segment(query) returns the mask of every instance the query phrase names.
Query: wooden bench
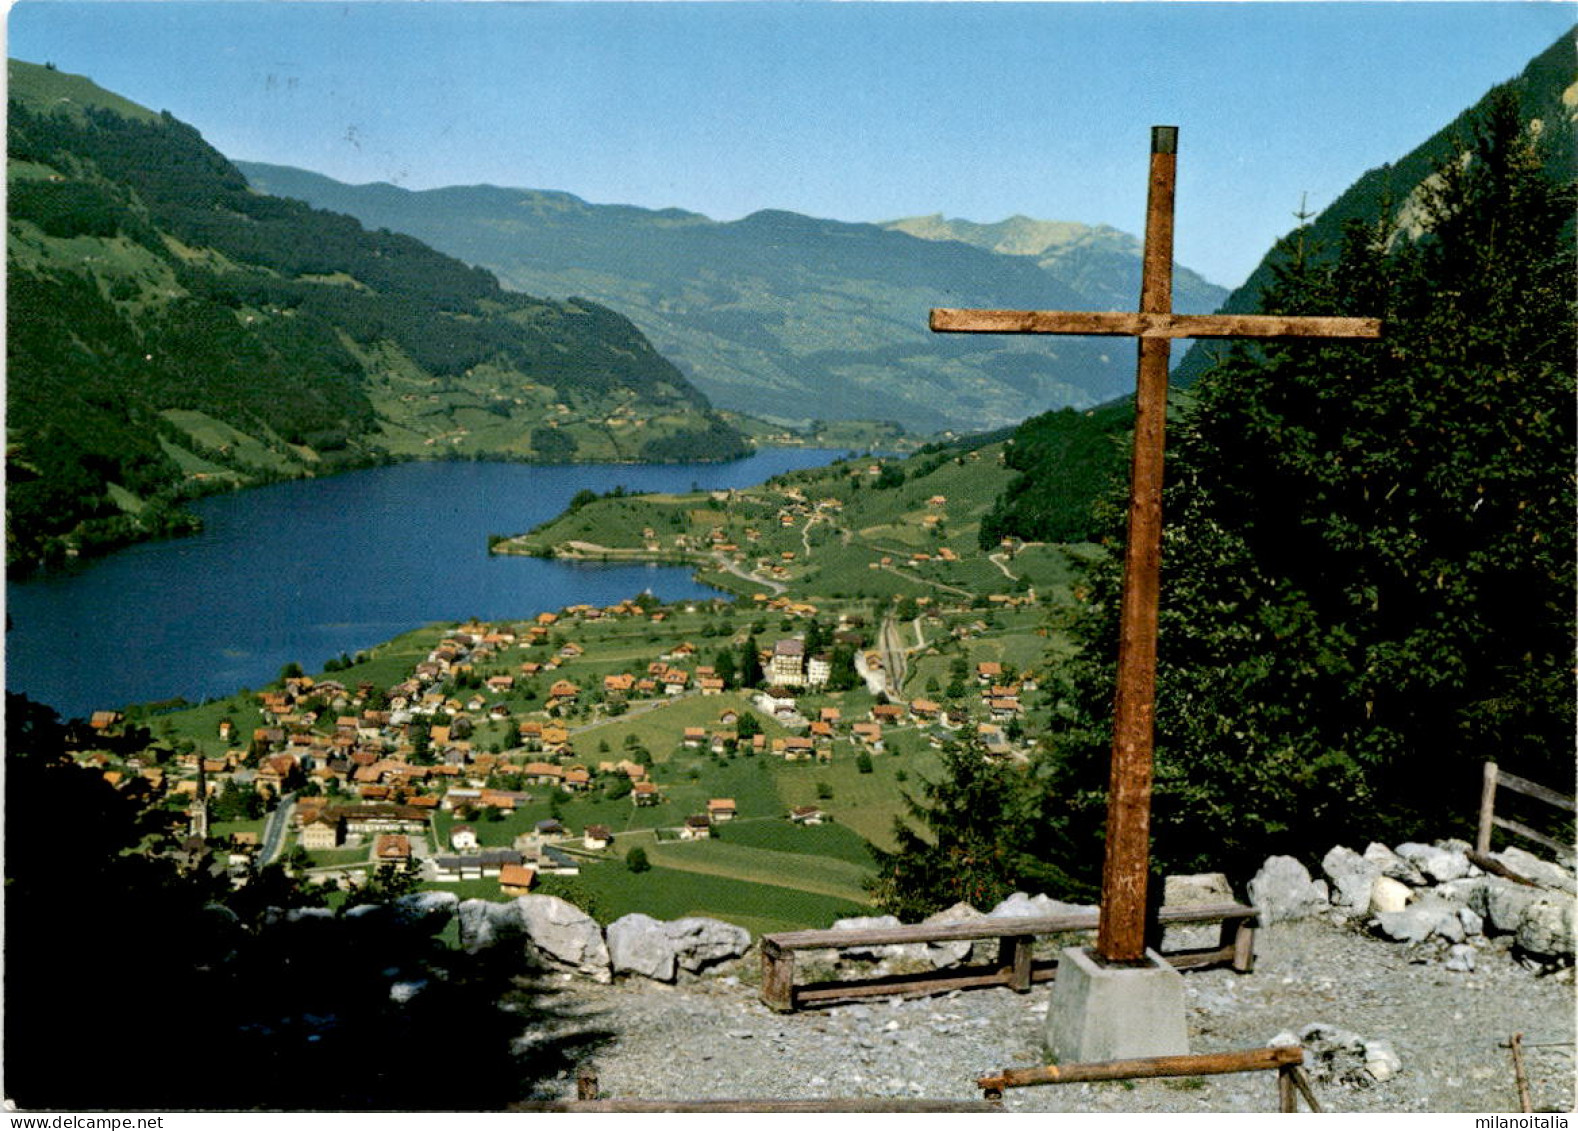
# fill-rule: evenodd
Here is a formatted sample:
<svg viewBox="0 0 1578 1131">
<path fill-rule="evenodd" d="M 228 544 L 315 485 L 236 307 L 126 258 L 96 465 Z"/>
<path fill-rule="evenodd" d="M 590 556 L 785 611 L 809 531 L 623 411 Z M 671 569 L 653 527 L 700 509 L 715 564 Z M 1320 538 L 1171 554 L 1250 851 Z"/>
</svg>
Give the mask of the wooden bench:
<svg viewBox="0 0 1578 1131">
<path fill-rule="evenodd" d="M 761 939 L 762 971 L 761 1000 L 780 1013 L 837 1001 L 885 995 L 946 992 L 957 989 L 1003 986 L 1025 993 L 1036 983 L 1054 979 L 1057 961 L 1033 959 L 1031 945 L 1037 937 L 1097 929 L 1098 912 L 1086 911 L 1051 916 L 983 918 L 954 923 L 841 930 L 809 930 L 767 935 Z M 845 949 L 904 944 L 985 940 L 999 939 L 998 961 L 988 966 L 942 969 L 924 973 L 795 985 L 795 953 L 812 949 Z M 1252 970 L 1254 907 L 1230 903 L 1161 908 L 1157 916 L 1161 925 L 1220 922 L 1221 935 L 1218 947 L 1163 956 L 1178 969 L 1230 963 L 1239 973 Z"/>
</svg>

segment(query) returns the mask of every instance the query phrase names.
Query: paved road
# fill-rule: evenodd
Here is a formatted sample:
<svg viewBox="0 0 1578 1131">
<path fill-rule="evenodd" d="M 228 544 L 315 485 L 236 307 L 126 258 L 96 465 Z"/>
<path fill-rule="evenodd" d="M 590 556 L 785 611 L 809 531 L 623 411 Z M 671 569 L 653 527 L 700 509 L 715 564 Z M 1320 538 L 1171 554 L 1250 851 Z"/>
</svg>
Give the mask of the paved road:
<svg viewBox="0 0 1578 1131">
<path fill-rule="evenodd" d="M 765 586 L 770 589 L 773 596 L 780 595 L 786 590 L 787 586 L 774 580 L 768 579 L 746 571 L 739 566 L 727 555 L 717 551 L 714 555 L 715 562 L 719 568 L 752 583 Z"/>
<path fill-rule="evenodd" d="M 278 804 L 267 820 L 259 858 L 263 865 L 273 862 L 279 853 L 294 805 L 295 793 L 287 793 L 281 797 Z"/>
</svg>

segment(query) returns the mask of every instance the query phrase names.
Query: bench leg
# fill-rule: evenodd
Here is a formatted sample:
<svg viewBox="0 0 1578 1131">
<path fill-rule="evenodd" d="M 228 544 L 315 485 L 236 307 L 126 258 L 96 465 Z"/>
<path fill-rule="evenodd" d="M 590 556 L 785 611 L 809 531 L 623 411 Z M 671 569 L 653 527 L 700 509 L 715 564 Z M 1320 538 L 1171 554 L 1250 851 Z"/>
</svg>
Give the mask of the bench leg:
<svg viewBox="0 0 1578 1131">
<path fill-rule="evenodd" d="M 1020 993 L 1028 992 L 1031 988 L 1032 968 L 1032 936 L 1005 936 L 999 942 L 999 965 L 1005 976 L 1008 987 Z"/>
<path fill-rule="evenodd" d="M 1233 947 L 1232 968 L 1239 973 L 1250 973 L 1254 968 L 1254 930 L 1251 920 L 1238 920 L 1232 941 Z"/>
<path fill-rule="evenodd" d="M 762 972 L 761 995 L 763 1002 L 770 1008 L 779 1012 L 793 1012 L 795 1008 L 794 993 L 794 951 L 782 950 L 765 942 L 762 949 Z"/>
</svg>

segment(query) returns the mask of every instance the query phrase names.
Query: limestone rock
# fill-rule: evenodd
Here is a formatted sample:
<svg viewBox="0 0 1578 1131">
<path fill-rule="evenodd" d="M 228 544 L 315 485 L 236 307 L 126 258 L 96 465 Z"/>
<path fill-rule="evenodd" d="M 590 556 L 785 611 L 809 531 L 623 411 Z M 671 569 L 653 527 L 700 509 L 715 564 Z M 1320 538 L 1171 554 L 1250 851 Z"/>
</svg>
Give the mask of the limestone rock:
<svg viewBox="0 0 1578 1131">
<path fill-rule="evenodd" d="M 1484 907 L 1482 914 L 1495 930 L 1502 933 L 1517 933 L 1529 908 L 1541 898 L 1540 890 L 1497 876 L 1489 876 L 1484 889 Z"/>
<path fill-rule="evenodd" d="M 1445 897 L 1464 904 L 1482 917 L 1485 910 L 1485 892 L 1489 878 L 1480 874 L 1470 877 L 1446 882 L 1437 886 L 1435 890 Z"/>
<path fill-rule="evenodd" d="M 1406 843 L 1396 847 L 1397 855 L 1415 867 L 1429 882 L 1439 883 L 1468 877 L 1470 862 L 1464 852 L 1441 847 L 1414 843 Z"/>
<path fill-rule="evenodd" d="M 1497 860 L 1512 871 L 1544 887 L 1573 894 L 1578 892 L 1578 885 L 1571 872 L 1559 865 L 1542 859 L 1514 845 L 1501 852 L 1492 854 L 1492 858 Z"/>
<path fill-rule="evenodd" d="M 1433 936 L 1455 943 L 1462 942 L 1465 936 L 1463 923 L 1458 914 L 1461 906 L 1430 892 L 1416 902 L 1399 911 L 1381 913 L 1376 918 L 1381 931 L 1391 939 L 1409 943 L 1420 943 Z"/>
<path fill-rule="evenodd" d="M 1375 914 L 1399 912 L 1403 910 L 1412 896 L 1412 889 L 1400 881 L 1387 876 L 1381 875 L 1374 880 L 1371 891 L 1369 910 Z"/>
<path fill-rule="evenodd" d="M 1031 895 L 1021 892 L 1015 892 L 997 905 L 987 915 L 994 918 L 1011 917 L 1040 917 L 1079 913 L 1094 913 L 1097 909 L 1095 905 L 1077 905 L 1056 900 L 1043 894 Z"/>
<path fill-rule="evenodd" d="M 456 913 L 460 900 L 456 893 L 444 891 L 421 891 L 397 898 L 392 904 L 397 920 L 404 925 L 429 933 L 437 933 L 445 928 Z"/>
<path fill-rule="evenodd" d="M 1226 876 L 1220 872 L 1185 875 L 1171 875 L 1164 878 L 1163 907 L 1178 907 L 1230 903 L 1234 902 L 1234 895 Z M 1161 948 L 1162 953 L 1185 950 L 1203 949 L 1217 946 L 1221 938 L 1221 926 L 1217 923 L 1169 925 L 1163 929 Z"/>
<path fill-rule="evenodd" d="M 552 962 L 604 983 L 611 981 L 611 967 L 608 949 L 599 925 L 587 914 L 560 898 L 546 895 L 519 896 L 514 902 L 532 946 Z"/>
<path fill-rule="evenodd" d="M 1323 894 L 1323 885 L 1318 887 L 1303 864 L 1289 856 L 1274 856 L 1269 858 L 1248 885 L 1249 900 L 1259 913 L 1262 924 L 1304 918 L 1326 909 L 1328 904 Z"/>
<path fill-rule="evenodd" d="M 1372 890 L 1376 880 L 1382 877 L 1382 866 L 1380 862 L 1365 857 L 1346 847 L 1338 846 L 1331 849 L 1322 860 L 1322 868 L 1332 887 L 1332 903 L 1335 908 L 1357 914 L 1369 912 L 1372 902 Z"/>
<path fill-rule="evenodd" d="M 308 907 L 299 907 L 290 909 L 284 912 L 283 921 L 290 923 L 294 923 L 306 921 L 331 921 L 336 917 L 334 912 L 331 908 Z"/>
<path fill-rule="evenodd" d="M 1476 957 L 1474 949 L 1471 945 L 1464 943 L 1452 945 L 1444 965 L 1448 971 L 1472 973 L 1476 965 Z"/>
<path fill-rule="evenodd" d="M 751 933 L 744 928 L 718 920 L 704 917 L 687 917 L 664 924 L 663 930 L 672 948 L 680 968 L 691 973 L 696 973 L 716 964 L 740 957 L 751 947 Z"/>
<path fill-rule="evenodd" d="M 1563 896 L 1539 898 L 1528 906 L 1517 929 L 1516 942 L 1525 952 L 1542 957 L 1571 960 L 1574 953 L 1574 899 Z"/>
<path fill-rule="evenodd" d="M 459 941 L 463 951 L 473 953 L 502 941 L 519 936 L 526 930 L 519 908 L 514 902 L 502 903 L 481 899 L 471 899 L 460 902 L 456 911 L 459 928 Z"/>
<path fill-rule="evenodd" d="M 1364 857 L 1379 864 L 1384 876 L 1412 886 L 1424 886 L 1426 881 L 1423 875 L 1416 868 L 1386 846 L 1381 844 L 1372 842 L 1365 850 Z"/>
<path fill-rule="evenodd" d="M 876 946 L 855 946 L 840 949 L 841 955 L 853 959 L 880 961 L 895 959 L 902 959 L 914 961 L 925 961 L 929 958 L 927 945 L 922 943 Z M 855 917 L 834 921 L 833 930 L 858 930 L 902 926 L 900 920 L 895 915 Z"/>
<path fill-rule="evenodd" d="M 1382 1040 L 1369 1040 L 1363 1042 L 1364 1068 L 1376 1082 L 1384 1082 L 1397 1074 L 1402 1068 L 1402 1061 L 1389 1042 Z"/>
<path fill-rule="evenodd" d="M 672 983 L 676 976 L 676 957 L 674 947 L 664 932 L 662 923 L 643 914 L 631 913 L 611 923 L 607 929 L 606 939 L 613 974 L 632 973 L 654 980 Z"/>
<path fill-rule="evenodd" d="M 939 968 L 956 965 L 975 959 L 986 961 L 990 956 L 987 952 L 995 953 L 995 942 L 991 940 L 972 941 L 968 940 L 936 942 L 927 944 L 928 955 L 934 967 Z M 966 902 L 960 902 L 923 920 L 924 925 L 945 925 L 970 921 L 984 917 L 984 913 Z"/>
</svg>

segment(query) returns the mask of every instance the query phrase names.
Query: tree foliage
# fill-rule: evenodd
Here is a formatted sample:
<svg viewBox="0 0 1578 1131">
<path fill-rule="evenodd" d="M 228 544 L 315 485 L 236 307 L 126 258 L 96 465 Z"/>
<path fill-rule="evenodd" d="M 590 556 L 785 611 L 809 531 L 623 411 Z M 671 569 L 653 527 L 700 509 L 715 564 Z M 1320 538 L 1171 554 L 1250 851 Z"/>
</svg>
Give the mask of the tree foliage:
<svg viewBox="0 0 1578 1131">
<path fill-rule="evenodd" d="M 905 794 L 906 817 L 894 818 L 895 850 L 872 849 L 879 871 L 867 888 L 880 909 L 905 921 L 915 921 L 962 900 L 982 909 L 992 907 L 1029 881 L 1041 885 L 1053 879 L 1032 854 L 1036 820 L 1034 800 L 1019 766 L 987 759 L 979 744 L 950 744 L 942 750 L 943 773 L 936 779 L 923 782 L 919 797 Z"/>
<path fill-rule="evenodd" d="M 1264 303 L 1270 312 L 1383 315 L 1385 340 L 1366 345 L 1307 342 L 1238 349 L 1200 384 L 1193 413 L 1169 434 L 1153 832 L 1159 861 L 1176 867 L 1247 867 L 1270 851 L 1311 850 L 1349 839 L 1443 835 L 1468 818 L 1485 758 L 1566 789 L 1572 777 L 1574 354 L 1572 187 L 1548 180 L 1510 102 L 1495 101 L 1422 201 L 1422 232 L 1351 224 L 1335 264 L 1318 266 L 1294 254 Z M 1117 612 L 1116 559 L 1096 569 L 1091 605 L 1079 628 L 1086 649 L 1068 677 L 1043 766 L 1054 859 L 1088 876 L 1099 864 Z"/>
</svg>

